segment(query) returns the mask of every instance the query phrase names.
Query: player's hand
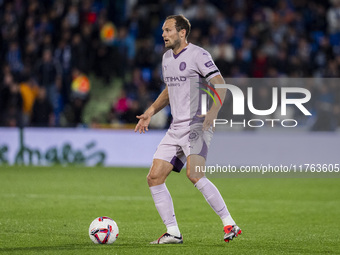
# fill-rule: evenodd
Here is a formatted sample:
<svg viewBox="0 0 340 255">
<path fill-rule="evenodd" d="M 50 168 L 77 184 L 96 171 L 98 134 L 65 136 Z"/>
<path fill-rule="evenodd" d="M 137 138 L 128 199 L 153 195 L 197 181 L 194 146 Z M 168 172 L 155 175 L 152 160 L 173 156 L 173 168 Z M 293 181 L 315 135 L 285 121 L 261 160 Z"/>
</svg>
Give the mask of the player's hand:
<svg viewBox="0 0 340 255">
<path fill-rule="evenodd" d="M 198 117 L 205 117 L 203 124 L 203 131 L 205 131 L 209 130 L 210 127 L 213 126 L 215 118 L 216 120 L 217 118 L 217 113 L 216 113 L 213 111 L 208 111 L 206 115 L 198 115 Z M 213 129 L 214 131 L 214 126 Z"/>
<path fill-rule="evenodd" d="M 136 126 L 134 131 L 137 132 L 138 130 L 140 134 L 143 133 L 145 133 L 145 131 L 148 131 L 148 126 L 150 122 L 151 118 L 152 117 L 146 114 L 143 114 L 135 117 L 139 119 L 139 120 Z"/>
</svg>

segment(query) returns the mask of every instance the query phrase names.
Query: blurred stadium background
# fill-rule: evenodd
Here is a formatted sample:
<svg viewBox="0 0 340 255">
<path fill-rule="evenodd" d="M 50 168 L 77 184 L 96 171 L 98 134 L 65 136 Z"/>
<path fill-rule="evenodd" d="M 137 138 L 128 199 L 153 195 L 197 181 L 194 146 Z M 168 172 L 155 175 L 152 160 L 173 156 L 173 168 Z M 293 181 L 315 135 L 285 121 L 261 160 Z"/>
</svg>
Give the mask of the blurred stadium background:
<svg viewBox="0 0 340 255">
<path fill-rule="evenodd" d="M 161 57 L 164 50 L 161 28 L 166 15 L 183 14 L 190 19 L 192 26 L 189 41 L 203 47 L 209 51 L 226 79 L 245 77 L 250 78 L 340 78 L 340 0 L 323 1 L 291 0 L 227 1 L 209 0 L 111 0 L 71 0 L 27 0 L 0 0 L 0 20 L 1 24 L 0 43 L 1 68 L 0 75 L 0 163 L 20 162 L 20 154 L 34 155 L 36 148 L 53 162 L 59 162 L 51 151 L 55 149 L 70 151 L 76 147 L 79 151 L 98 147 L 109 149 L 111 144 L 119 143 L 118 152 L 123 153 L 122 144 L 150 143 L 149 150 L 139 157 L 151 160 L 154 149 L 170 122 L 170 108 L 165 108 L 152 119 L 151 128 L 161 130 L 153 138 L 141 141 L 136 135 L 127 142 L 119 140 L 124 133 L 115 129 L 132 129 L 137 121 L 135 116 L 142 113 L 153 101 L 164 87 L 161 77 Z M 307 108 L 314 116 L 301 122 L 297 131 L 327 131 L 338 134 L 340 122 L 340 87 L 336 79 L 329 83 L 316 83 L 308 88 L 313 94 Z M 260 88 L 254 96 L 254 101 L 266 108 L 271 101 L 271 93 Z M 86 157 L 76 157 L 74 152 L 74 161 L 84 162 Z M 121 164 L 123 156 L 114 165 Z M 150 161 L 143 161 L 142 165 L 147 165 Z M 19 129 L 26 131 L 19 134 Z"/>
<path fill-rule="evenodd" d="M 0 77 L 0 125 L 7 127 L 72 127 L 83 126 L 92 128 L 105 127 L 114 127 L 123 128 L 128 124 L 136 122 L 135 115 L 141 113 L 155 98 L 165 85 L 161 81 L 161 56 L 164 51 L 161 27 L 166 15 L 183 13 L 192 22 L 192 30 L 189 41 L 206 48 L 211 54 L 225 78 L 250 77 L 259 78 L 272 77 L 340 77 L 340 1 L 272 0 L 247 1 L 189 0 L 164 0 L 160 1 L 146 0 L 91 0 L 79 1 L 47 0 L 11 1 L 1 0 L 0 5 L 0 20 L 1 24 L 0 43 L 1 66 Z M 312 87 L 313 101 L 310 107 L 316 115 L 332 120 L 315 129 L 333 131 L 338 129 L 340 116 L 340 86 L 330 86 Z M 169 109 L 161 113 L 151 126 L 155 128 L 165 128 L 169 122 Z M 259 93 L 257 101 L 265 100 L 267 95 Z"/>
</svg>

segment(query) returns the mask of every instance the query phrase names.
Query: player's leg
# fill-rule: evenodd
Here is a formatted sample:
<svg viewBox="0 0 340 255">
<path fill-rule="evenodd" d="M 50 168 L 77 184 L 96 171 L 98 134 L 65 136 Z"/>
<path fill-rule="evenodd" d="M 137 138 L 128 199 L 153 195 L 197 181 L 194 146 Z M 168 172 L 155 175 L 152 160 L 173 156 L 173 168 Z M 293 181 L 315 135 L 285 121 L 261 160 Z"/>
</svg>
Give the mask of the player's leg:
<svg viewBox="0 0 340 255">
<path fill-rule="evenodd" d="M 173 202 L 170 194 L 165 184 L 165 180 L 172 170 L 173 166 L 170 162 L 160 159 L 154 159 L 147 178 L 148 183 L 155 205 L 167 229 L 167 232 L 158 239 L 150 244 L 176 243 L 182 243 L 183 241 L 182 237 L 179 230 L 175 215 L 174 210 Z"/>
<path fill-rule="evenodd" d="M 147 176 L 147 180 L 149 187 L 151 187 L 163 184 L 165 181 L 168 175 L 169 175 L 173 168 L 173 166 L 171 163 L 161 159 L 153 159 L 153 162 L 151 167 Z"/>
<path fill-rule="evenodd" d="M 208 179 L 204 176 L 204 172 L 198 170 L 197 166 L 201 167 L 205 166 L 205 160 L 203 156 L 197 155 L 190 155 L 187 159 L 187 176 L 189 179 L 195 186 L 199 190 L 200 190 L 203 195 L 209 204 L 212 208 L 220 217 L 224 225 L 235 225 L 235 223 L 231 216 L 223 199 L 220 193 L 214 184 Z"/>
<path fill-rule="evenodd" d="M 205 158 L 199 155 L 194 154 L 187 156 L 187 177 L 203 195 L 208 203 L 216 213 L 221 219 L 224 226 L 224 233 L 225 231 L 224 240 L 227 242 L 238 236 L 241 232 L 240 228 L 236 225 L 228 210 L 226 205 L 219 191 L 213 183 L 204 176 L 203 168 L 205 165 Z"/>
</svg>

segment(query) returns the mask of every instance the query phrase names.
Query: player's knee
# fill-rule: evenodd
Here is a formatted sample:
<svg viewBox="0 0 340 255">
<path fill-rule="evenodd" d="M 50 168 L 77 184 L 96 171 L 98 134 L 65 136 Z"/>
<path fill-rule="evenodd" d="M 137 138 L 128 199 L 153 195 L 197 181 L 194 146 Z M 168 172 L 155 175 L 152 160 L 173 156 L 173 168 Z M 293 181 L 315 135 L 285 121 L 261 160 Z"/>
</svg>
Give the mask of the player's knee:
<svg viewBox="0 0 340 255">
<path fill-rule="evenodd" d="M 154 174 L 148 173 L 147 177 L 146 178 L 148 183 L 149 183 L 156 179 L 156 176 L 152 175 Z"/>
<path fill-rule="evenodd" d="M 198 172 L 192 171 L 187 171 L 187 173 L 186 174 L 188 179 L 194 184 L 197 184 L 195 183 L 205 175 L 203 174 Z"/>
<path fill-rule="evenodd" d="M 189 177 L 188 175 L 188 179 L 193 183 L 191 184 L 196 184 L 198 182 L 200 178 Z"/>
<path fill-rule="evenodd" d="M 194 184 L 198 181 L 194 180 L 197 178 L 195 178 L 191 175 L 190 171 L 186 171 L 188 172 L 186 174 L 188 179 Z"/>
<path fill-rule="evenodd" d="M 161 176 L 160 176 L 157 174 L 153 172 L 150 172 L 147 176 L 147 181 L 149 185 L 149 186 L 153 186 L 157 185 L 162 184 L 162 180 Z"/>
</svg>

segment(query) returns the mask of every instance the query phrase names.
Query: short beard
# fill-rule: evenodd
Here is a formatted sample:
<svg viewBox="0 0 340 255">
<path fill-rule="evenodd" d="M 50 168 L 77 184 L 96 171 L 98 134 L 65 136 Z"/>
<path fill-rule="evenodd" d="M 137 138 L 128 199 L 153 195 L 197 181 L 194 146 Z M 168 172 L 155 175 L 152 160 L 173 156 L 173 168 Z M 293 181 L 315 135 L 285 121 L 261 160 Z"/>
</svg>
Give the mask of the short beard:
<svg viewBox="0 0 340 255">
<path fill-rule="evenodd" d="M 167 48 L 172 49 L 172 50 L 176 48 L 177 47 L 179 47 L 181 42 L 179 38 L 176 40 L 175 40 L 173 44 L 168 46 Z"/>
</svg>

